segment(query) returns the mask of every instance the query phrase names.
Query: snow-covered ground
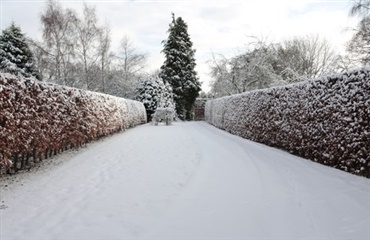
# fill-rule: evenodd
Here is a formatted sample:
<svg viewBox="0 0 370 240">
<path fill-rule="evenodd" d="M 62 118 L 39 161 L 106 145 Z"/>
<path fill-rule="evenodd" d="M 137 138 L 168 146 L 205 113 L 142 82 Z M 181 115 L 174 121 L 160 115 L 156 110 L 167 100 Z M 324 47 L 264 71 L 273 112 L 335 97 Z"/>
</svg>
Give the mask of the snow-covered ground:
<svg viewBox="0 0 370 240">
<path fill-rule="evenodd" d="M 1 179 L 0 220 L 0 239 L 87 239 L 228 239 L 370 239 L 370 179 L 356 176 L 293 156 L 285 152 L 258 144 L 226 133 L 203 122 L 175 123 L 171 126 L 154 126 L 146 124 L 94 143 L 78 151 L 67 152 L 49 161 L 45 161 L 38 169 Z"/>
</svg>

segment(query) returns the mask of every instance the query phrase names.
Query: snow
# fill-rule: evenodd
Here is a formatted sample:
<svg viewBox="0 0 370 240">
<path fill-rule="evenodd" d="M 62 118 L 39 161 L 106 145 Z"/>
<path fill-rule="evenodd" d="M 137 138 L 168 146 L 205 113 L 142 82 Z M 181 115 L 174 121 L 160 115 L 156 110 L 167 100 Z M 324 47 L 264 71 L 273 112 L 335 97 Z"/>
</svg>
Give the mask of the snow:
<svg viewBox="0 0 370 240">
<path fill-rule="evenodd" d="M 249 141 L 217 129 L 203 122 L 177 122 L 170 126 L 143 125 L 90 144 L 79 151 L 70 151 L 62 154 L 50 161 L 46 161 L 37 169 L 0 179 L 1 192 L 0 207 L 0 239 L 166 239 L 356 239 L 370 239 L 370 180 L 312 162 L 273 148 Z"/>
<path fill-rule="evenodd" d="M 141 81 L 139 88 L 137 90 L 138 96 L 135 98 L 139 101 L 143 103 L 146 109 L 148 120 L 151 120 L 153 114 L 157 108 L 175 108 L 174 98 L 172 88 L 168 83 L 164 83 L 162 79 L 158 77 L 154 78 L 151 78 Z"/>
<path fill-rule="evenodd" d="M 34 60 L 33 58 L 25 37 L 20 28 L 16 26 L 12 23 L 9 27 L 4 30 L 0 36 L 0 67 L 3 72 L 10 72 L 16 74 L 20 74 L 26 77 L 36 77 L 37 73 L 36 72 Z"/>
<path fill-rule="evenodd" d="M 14 164 L 11 170 L 15 171 L 19 168 L 31 167 L 30 161 L 17 161 L 20 155 L 27 156 L 33 153 L 33 162 L 37 161 L 50 150 L 59 151 L 67 148 L 74 147 L 99 138 L 146 122 L 145 108 L 142 103 L 109 95 L 51 84 L 0 73 L 0 83 L 2 90 L 0 94 L 0 104 L 1 108 L 0 115 L 0 175 L 5 168 L 8 160 L 12 160 Z M 9 136 L 13 137 L 15 141 L 9 141 Z"/>
<path fill-rule="evenodd" d="M 360 175 L 370 177 L 370 146 L 369 142 L 370 120 L 370 68 L 364 68 L 343 73 L 279 87 L 252 91 L 207 101 L 205 108 L 205 118 L 207 122 L 221 129 L 242 137 L 289 151 L 303 157 L 346 171 Z"/>
</svg>

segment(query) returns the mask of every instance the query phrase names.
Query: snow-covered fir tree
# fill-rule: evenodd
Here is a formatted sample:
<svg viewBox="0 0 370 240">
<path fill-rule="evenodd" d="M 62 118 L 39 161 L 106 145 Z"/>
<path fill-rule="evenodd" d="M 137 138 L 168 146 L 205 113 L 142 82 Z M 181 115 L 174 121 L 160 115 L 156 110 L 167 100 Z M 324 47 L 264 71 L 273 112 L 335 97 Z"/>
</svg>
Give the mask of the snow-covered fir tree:
<svg viewBox="0 0 370 240">
<path fill-rule="evenodd" d="M 164 81 L 160 79 L 161 80 L 159 83 L 161 87 L 162 91 L 159 107 L 164 108 L 170 108 L 175 109 L 176 104 L 175 104 L 174 100 L 174 96 L 172 87 L 169 83 L 165 83 Z"/>
<path fill-rule="evenodd" d="M 201 85 L 198 79 L 195 69 L 196 65 L 194 55 L 196 51 L 192 48 L 193 44 L 188 33 L 188 26 L 180 16 L 175 20 L 175 15 L 172 14 L 172 22 L 169 27 L 168 31 L 169 35 L 167 40 L 163 41 L 164 46 L 163 53 L 165 56 L 165 61 L 161 68 L 160 75 L 159 75 L 165 83 L 169 83 L 172 87 L 174 95 L 174 99 L 176 104 L 176 111 L 180 119 L 192 120 L 192 108 L 195 100 L 198 96 L 201 89 Z"/>
<path fill-rule="evenodd" d="M 158 107 L 163 108 L 167 107 L 175 109 L 175 105 L 173 96 L 172 87 L 168 83 L 164 83 L 162 79 L 158 77 L 146 79 L 142 81 L 137 89 L 137 96 L 136 100 L 137 100 L 143 103 L 146 109 L 148 122 L 152 120 L 152 115 Z"/>
<path fill-rule="evenodd" d="M 0 37 L 0 71 L 7 72 L 15 74 L 20 74 L 26 77 L 32 77 L 38 78 L 38 72 L 35 65 L 32 53 L 27 43 L 25 36 L 21 31 L 21 29 L 12 22 L 10 26 L 3 31 Z"/>
</svg>

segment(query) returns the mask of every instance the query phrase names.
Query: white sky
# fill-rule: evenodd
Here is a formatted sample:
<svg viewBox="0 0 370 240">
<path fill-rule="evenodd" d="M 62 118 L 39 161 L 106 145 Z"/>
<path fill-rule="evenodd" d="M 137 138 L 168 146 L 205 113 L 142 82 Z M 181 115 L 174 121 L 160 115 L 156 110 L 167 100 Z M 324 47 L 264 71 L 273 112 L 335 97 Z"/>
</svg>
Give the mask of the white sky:
<svg viewBox="0 0 370 240">
<path fill-rule="evenodd" d="M 353 33 L 344 29 L 356 26 L 357 19 L 347 16 L 352 3 L 348 0 L 325 1 L 301 0 L 292 1 L 288 0 L 221 0 L 217 1 L 207 0 L 159 0 L 133 1 L 102 0 L 98 1 L 84 1 L 95 6 L 101 23 L 108 22 L 111 27 L 112 37 L 112 50 L 117 49 L 120 39 L 126 34 L 132 39 L 139 50 L 148 53 L 148 71 L 156 70 L 161 66 L 164 60 L 163 56 L 160 52 L 163 48 L 161 41 L 167 38 L 168 25 L 171 21 L 171 12 L 175 13 L 176 17 L 181 16 L 188 25 L 188 30 L 196 51 L 197 69 L 200 79 L 203 83 L 203 90 L 208 91 L 210 78 L 208 75 L 209 69 L 207 62 L 211 57 L 211 53 L 221 53 L 227 56 L 232 56 L 243 50 L 249 40 L 248 36 L 268 37 L 271 41 L 278 41 L 296 36 L 302 36 L 310 34 L 318 34 L 330 41 L 338 51 L 343 51 L 343 46 L 350 38 Z M 23 32 L 30 37 L 41 39 L 41 26 L 39 18 L 46 5 L 45 1 L 25 0 L 0 0 L 1 29 L 7 28 L 12 20 L 20 26 Z M 60 0 L 62 6 L 82 10 L 83 1 L 71 0 Z"/>
</svg>

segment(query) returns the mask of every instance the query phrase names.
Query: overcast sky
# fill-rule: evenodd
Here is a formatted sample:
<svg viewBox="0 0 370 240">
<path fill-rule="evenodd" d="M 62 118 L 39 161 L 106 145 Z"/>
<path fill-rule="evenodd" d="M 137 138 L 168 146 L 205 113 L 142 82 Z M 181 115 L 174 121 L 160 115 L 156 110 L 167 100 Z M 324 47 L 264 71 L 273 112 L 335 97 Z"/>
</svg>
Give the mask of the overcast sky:
<svg viewBox="0 0 370 240">
<path fill-rule="evenodd" d="M 356 26 L 357 19 L 348 17 L 348 12 L 352 2 L 348 0 L 325 1 L 315 0 L 296 0 L 292 1 L 286 0 L 220 0 L 216 1 L 206 0 L 157 0 L 136 1 L 102 0 L 98 1 L 84 1 L 95 6 L 101 23 L 108 22 L 111 27 L 113 51 L 117 49 L 120 39 L 126 34 L 132 39 L 139 50 L 148 54 L 148 72 L 160 68 L 164 60 L 163 56 L 160 52 L 163 48 L 161 41 L 167 38 L 168 25 L 171 21 L 171 11 L 177 16 L 181 16 L 188 24 L 188 31 L 196 50 L 197 70 L 204 90 L 209 91 L 209 68 L 207 62 L 211 57 L 212 52 L 232 56 L 242 51 L 250 40 L 248 36 L 266 37 L 270 40 L 276 42 L 296 36 L 302 36 L 310 34 L 318 34 L 330 41 L 337 50 L 343 51 L 343 46 L 350 38 L 353 33 L 344 29 Z M 1 0 L 1 29 L 7 28 L 12 20 L 18 25 L 27 36 L 34 38 L 41 39 L 41 27 L 39 18 L 46 5 L 45 1 L 25 0 Z M 62 6 L 72 8 L 78 11 L 82 9 L 83 1 L 71 0 L 67 1 L 61 0 Z"/>
</svg>

